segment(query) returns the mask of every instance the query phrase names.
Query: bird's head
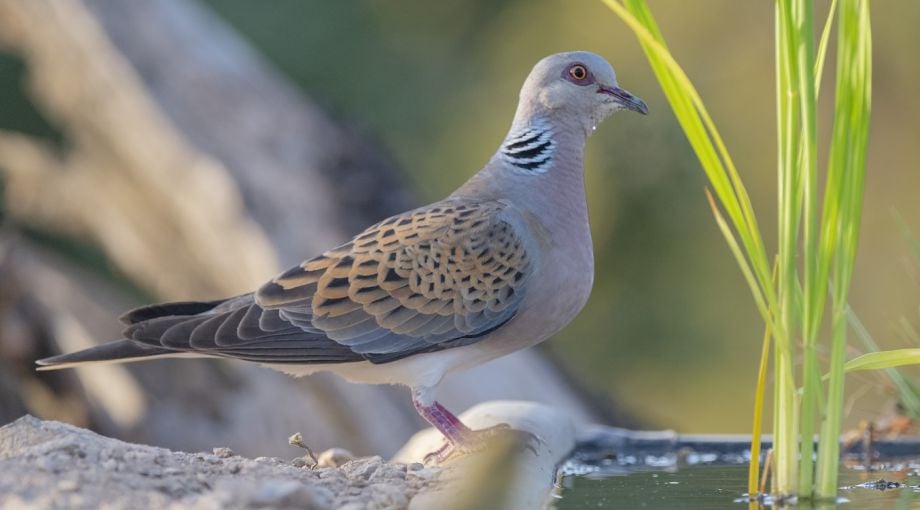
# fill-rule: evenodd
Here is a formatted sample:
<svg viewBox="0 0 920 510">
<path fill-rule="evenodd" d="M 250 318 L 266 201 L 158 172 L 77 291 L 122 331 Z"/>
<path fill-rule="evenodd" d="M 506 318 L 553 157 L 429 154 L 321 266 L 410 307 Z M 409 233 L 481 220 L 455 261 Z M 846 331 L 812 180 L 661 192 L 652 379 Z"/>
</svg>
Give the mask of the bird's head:
<svg viewBox="0 0 920 510">
<path fill-rule="evenodd" d="M 589 127 L 594 127 L 614 112 L 625 109 L 647 114 L 648 108 L 644 101 L 619 87 L 614 70 L 608 62 L 594 53 L 579 51 L 550 55 L 537 63 L 527 78 L 521 91 L 521 105 L 535 113 L 549 114 L 554 117 L 571 117 Z"/>
</svg>

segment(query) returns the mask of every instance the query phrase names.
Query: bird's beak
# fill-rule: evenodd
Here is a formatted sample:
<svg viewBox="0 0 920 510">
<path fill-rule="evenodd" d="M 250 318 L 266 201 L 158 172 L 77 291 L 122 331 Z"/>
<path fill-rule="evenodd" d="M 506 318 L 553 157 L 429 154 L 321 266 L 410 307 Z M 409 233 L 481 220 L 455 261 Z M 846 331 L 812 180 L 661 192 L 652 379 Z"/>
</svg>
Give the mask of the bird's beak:
<svg viewBox="0 0 920 510">
<path fill-rule="evenodd" d="M 598 93 L 605 94 L 613 97 L 615 101 L 623 106 L 624 108 L 635 111 L 644 115 L 648 115 L 648 108 L 645 102 L 641 99 L 618 87 L 600 85 L 598 89 Z"/>
</svg>

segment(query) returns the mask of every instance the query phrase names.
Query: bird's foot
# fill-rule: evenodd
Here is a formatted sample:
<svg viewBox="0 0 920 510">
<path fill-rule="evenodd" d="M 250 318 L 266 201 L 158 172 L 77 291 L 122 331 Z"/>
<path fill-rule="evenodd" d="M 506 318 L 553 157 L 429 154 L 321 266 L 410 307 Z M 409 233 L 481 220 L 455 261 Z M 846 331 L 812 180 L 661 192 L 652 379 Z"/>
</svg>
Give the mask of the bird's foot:
<svg viewBox="0 0 920 510">
<path fill-rule="evenodd" d="M 436 450 L 426 455 L 424 459 L 424 464 L 440 464 L 453 457 L 482 451 L 496 443 L 517 453 L 528 450 L 536 454 L 536 445 L 542 441 L 539 437 L 527 431 L 512 429 L 507 423 L 501 423 L 494 426 L 478 430 L 470 430 L 465 433 L 461 442 L 455 443 L 445 438 L 443 444 Z"/>
</svg>

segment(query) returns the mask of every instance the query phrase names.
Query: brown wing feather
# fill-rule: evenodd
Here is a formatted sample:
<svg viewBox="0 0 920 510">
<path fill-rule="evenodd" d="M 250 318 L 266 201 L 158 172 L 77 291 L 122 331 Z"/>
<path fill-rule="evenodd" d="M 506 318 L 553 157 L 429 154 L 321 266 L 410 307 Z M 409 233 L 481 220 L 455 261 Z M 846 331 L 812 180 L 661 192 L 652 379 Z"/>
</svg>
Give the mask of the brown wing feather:
<svg viewBox="0 0 920 510">
<path fill-rule="evenodd" d="M 255 297 L 263 308 L 284 310 L 293 307 L 311 307 L 311 325 L 331 338 L 361 353 L 391 354 L 405 350 L 424 349 L 435 344 L 481 335 L 510 319 L 522 297 L 531 264 L 524 242 L 507 219 L 507 205 L 501 202 L 472 203 L 456 201 L 441 203 L 390 218 L 365 230 L 350 242 L 289 270 L 261 288 Z"/>
</svg>

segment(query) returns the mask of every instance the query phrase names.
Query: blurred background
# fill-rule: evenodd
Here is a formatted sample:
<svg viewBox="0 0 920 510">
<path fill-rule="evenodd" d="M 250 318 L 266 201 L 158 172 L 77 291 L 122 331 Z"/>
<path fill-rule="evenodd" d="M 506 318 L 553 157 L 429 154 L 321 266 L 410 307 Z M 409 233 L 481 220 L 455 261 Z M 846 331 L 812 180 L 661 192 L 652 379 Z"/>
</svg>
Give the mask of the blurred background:
<svg viewBox="0 0 920 510">
<path fill-rule="evenodd" d="M 601 2 L 500 0 L 372 2 L 173 0 L 128 5 L 117 0 L 1 1 L 0 6 L 0 278 L 0 424 L 26 412 L 70 421 L 124 437 L 178 447 L 245 446 L 257 421 L 262 453 L 298 427 L 321 448 L 340 442 L 359 451 L 386 451 L 420 425 L 401 390 L 359 388 L 324 377 L 293 383 L 238 364 L 183 362 L 36 376 L 30 369 L 34 358 L 118 336 L 117 312 L 154 299 L 207 298 L 251 289 L 279 269 L 314 254 L 386 215 L 441 198 L 479 169 L 504 137 L 515 108 L 518 89 L 533 63 L 549 53 L 584 48 L 609 58 L 622 86 L 649 103 L 650 116 L 619 114 L 596 131 L 586 150 L 588 193 L 598 270 L 591 302 L 572 325 L 534 352 L 495 364 L 448 386 L 445 399 L 459 409 L 485 398 L 534 398 L 567 408 L 580 420 L 693 432 L 746 432 L 750 426 L 751 404 L 763 327 L 745 284 L 707 209 L 702 173 L 633 36 Z M 920 2 L 873 3 L 875 76 L 872 131 L 861 246 L 852 291 L 852 305 L 883 348 L 912 346 L 906 327 L 920 325 L 920 277 L 893 211 L 915 232 L 920 232 L 920 101 L 917 97 Z M 775 120 L 772 2 L 649 0 L 670 47 L 700 91 L 743 175 L 768 244 L 775 247 Z M 848 379 L 849 423 L 878 416 L 893 407 L 893 390 L 882 374 L 866 374 Z M 821 103 L 831 104 L 834 57 L 831 53 Z M 828 134 L 827 115 L 818 127 Z"/>
</svg>

